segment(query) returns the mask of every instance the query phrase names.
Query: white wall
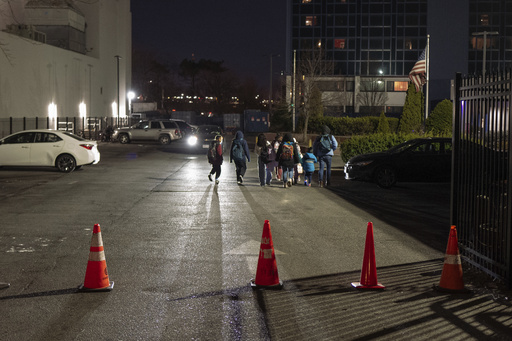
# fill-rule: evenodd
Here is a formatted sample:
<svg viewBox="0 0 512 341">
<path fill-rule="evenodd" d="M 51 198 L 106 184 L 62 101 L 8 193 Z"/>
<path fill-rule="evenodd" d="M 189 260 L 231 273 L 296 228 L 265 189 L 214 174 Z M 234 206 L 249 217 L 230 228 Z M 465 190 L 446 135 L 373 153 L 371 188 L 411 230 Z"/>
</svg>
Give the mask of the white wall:
<svg viewBox="0 0 512 341">
<path fill-rule="evenodd" d="M 116 117 L 117 113 L 112 113 L 112 103 L 117 100 L 117 55 L 121 56 L 119 77 L 120 109 L 121 117 L 127 111 L 126 95 L 131 83 L 131 17 L 129 0 L 100 0 L 92 4 L 76 3 L 86 16 L 87 28 L 86 48 L 90 51 L 85 55 L 40 43 L 0 31 L 0 118 L 47 117 L 49 104 L 53 102 L 57 107 L 58 117 L 79 117 L 79 103 L 85 103 L 88 117 Z M 12 17 L 6 16 L 4 3 L 0 8 L 3 29 Z M 20 10 L 20 1 L 27 1 L 19 0 L 14 2 L 15 9 Z M 16 19 L 24 17 L 22 13 L 17 13 Z"/>
</svg>

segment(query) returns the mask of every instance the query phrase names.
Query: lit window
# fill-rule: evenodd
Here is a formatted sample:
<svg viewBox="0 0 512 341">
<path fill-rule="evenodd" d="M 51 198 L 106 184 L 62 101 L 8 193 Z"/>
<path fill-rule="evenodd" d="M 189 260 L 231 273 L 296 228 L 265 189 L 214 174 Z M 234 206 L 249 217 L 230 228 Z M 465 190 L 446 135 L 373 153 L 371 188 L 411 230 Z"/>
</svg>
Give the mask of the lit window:
<svg viewBox="0 0 512 341">
<path fill-rule="evenodd" d="M 321 40 L 318 40 L 317 43 L 317 47 L 320 48 L 322 47 L 322 43 Z"/>
<path fill-rule="evenodd" d="M 311 0 L 302 0 L 303 5 L 305 3 L 310 3 L 313 1 Z"/>
<path fill-rule="evenodd" d="M 406 92 L 408 89 L 408 82 L 399 81 L 395 81 L 397 82 L 394 82 L 394 91 L 397 92 Z"/>
<path fill-rule="evenodd" d="M 406 40 L 405 43 L 405 49 L 407 49 L 411 50 L 413 48 L 412 43 L 412 41 L 410 40 Z"/>
<path fill-rule="evenodd" d="M 315 16 L 307 16 L 306 18 L 305 25 L 308 26 L 316 26 L 317 22 L 317 17 Z"/>
<path fill-rule="evenodd" d="M 335 49 L 345 49 L 345 39 L 335 39 L 334 44 Z"/>
</svg>

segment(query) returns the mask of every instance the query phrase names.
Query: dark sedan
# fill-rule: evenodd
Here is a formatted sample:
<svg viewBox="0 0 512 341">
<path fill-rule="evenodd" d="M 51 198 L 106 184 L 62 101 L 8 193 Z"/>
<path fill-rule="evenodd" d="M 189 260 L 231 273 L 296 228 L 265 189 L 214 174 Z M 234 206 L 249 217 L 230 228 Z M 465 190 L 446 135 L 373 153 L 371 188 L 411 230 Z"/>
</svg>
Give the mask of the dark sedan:
<svg viewBox="0 0 512 341">
<path fill-rule="evenodd" d="M 187 142 L 190 147 L 196 150 L 207 150 L 212 142 L 215 140 L 215 135 L 223 135 L 222 127 L 215 125 L 203 125 L 198 127 L 195 133 L 187 138 Z"/>
<path fill-rule="evenodd" d="M 452 143 L 451 138 L 420 138 L 407 141 L 384 152 L 365 154 L 356 156 L 352 158 L 344 166 L 345 178 L 351 180 L 358 180 L 373 181 L 383 188 L 390 188 L 398 181 L 417 181 L 421 182 L 442 181 L 450 181 L 451 173 L 451 165 Z"/>
</svg>

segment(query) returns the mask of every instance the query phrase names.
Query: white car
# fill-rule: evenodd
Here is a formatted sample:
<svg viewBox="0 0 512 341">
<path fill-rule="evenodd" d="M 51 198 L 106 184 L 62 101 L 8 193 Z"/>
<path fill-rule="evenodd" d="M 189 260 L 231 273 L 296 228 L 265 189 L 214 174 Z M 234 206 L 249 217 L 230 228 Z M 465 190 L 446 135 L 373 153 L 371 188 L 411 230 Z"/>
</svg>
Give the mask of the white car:
<svg viewBox="0 0 512 341">
<path fill-rule="evenodd" d="M 100 160 L 100 153 L 97 146 L 97 142 L 85 139 L 66 131 L 37 129 L 35 130 L 27 130 L 16 133 L 0 139 L 0 167 L 5 166 L 46 166 L 55 167 L 62 172 L 70 172 L 84 165 L 97 164 Z"/>
</svg>

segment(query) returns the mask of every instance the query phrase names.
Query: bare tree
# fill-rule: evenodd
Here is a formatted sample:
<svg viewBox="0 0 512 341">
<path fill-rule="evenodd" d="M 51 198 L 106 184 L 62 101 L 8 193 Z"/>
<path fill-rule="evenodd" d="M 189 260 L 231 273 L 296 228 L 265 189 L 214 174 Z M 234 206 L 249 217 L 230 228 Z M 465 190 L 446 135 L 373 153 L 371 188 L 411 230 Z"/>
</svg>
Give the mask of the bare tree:
<svg viewBox="0 0 512 341">
<path fill-rule="evenodd" d="M 371 77 L 373 78 L 366 78 L 360 82 L 360 90 L 357 96 L 357 101 L 360 106 L 360 111 L 369 115 L 376 116 L 380 115 L 384 108 L 388 99 L 388 95 L 385 91 L 385 83 L 382 79 Z M 363 111 L 361 111 L 361 107 L 364 107 Z"/>
<path fill-rule="evenodd" d="M 332 75 L 334 67 L 333 62 L 325 59 L 325 53 L 321 50 L 314 50 L 307 53 L 303 53 L 300 58 L 298 75 L 301 75 L 300 84 L 302 97 L 301 112 L 304 119 L 303 134 L 303 140 L 307 140 L 308 124 L 309 120 L 312 116 L 315 109 L 312 107 L 317 103 L 315 100 L 315 90 L 316 84 L 321 77 L 329 75 Z"/>
</svg>

